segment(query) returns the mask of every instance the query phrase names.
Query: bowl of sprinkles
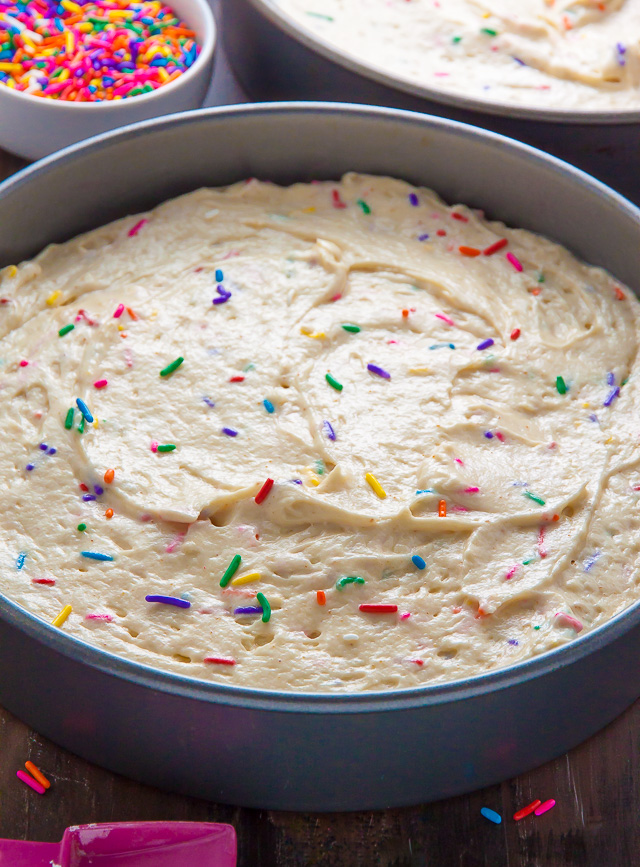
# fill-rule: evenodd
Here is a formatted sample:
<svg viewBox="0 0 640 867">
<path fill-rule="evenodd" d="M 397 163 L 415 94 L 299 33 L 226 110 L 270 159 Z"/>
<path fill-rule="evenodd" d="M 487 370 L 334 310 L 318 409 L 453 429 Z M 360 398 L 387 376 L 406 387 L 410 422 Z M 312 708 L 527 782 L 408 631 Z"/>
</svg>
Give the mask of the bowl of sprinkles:
<svg viewBox="0 0 640 867">
<path fill-rule="evenodd" d="M 174 0 L 169 6 L 159 0 L 92 0 L 83 4 L 68 0 L 0 1 L 0 147 L 34 160 L 82 139 L 132 122 L 201 106 L 210 83 L 216 30 L 213 15 L 205 0 Z"/>
</svg>

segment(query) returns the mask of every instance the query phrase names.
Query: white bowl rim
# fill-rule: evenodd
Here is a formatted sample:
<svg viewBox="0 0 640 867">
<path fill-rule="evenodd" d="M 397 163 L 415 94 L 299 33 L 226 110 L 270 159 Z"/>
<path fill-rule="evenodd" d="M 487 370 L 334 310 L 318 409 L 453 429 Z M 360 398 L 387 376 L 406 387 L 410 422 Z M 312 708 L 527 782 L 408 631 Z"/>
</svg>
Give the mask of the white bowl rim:
<svg viewBox="0 0 640 867">
<path fill-rule="evenodd" d="M 202 11 L 204 19 L 204 35 L 202 40 L 200 52 L 191 66 L 174 80 L 152 91 L 137 95 L 131 98 L 138 106 L 143 100 L 147 102 L 154 98 L 160 97 L 174 91 L 199 71 L 199 67 L 211 60 L 217 40 L 218 29 L 213 11 L 206 0 L 182 0 L 193 4 Z M 0 100 L 6 95 L 17 100 L 26 99 L 24 105 L 31 104 L 42 104 L 47 107 L 55 105 L 60 108 L 53 110 L 93 111 L 110 110 L 128 108 L 131 104 L 129 100 L 105 100 L 98 102 L 59 100 L 37 97 L 23 91 L 17 91 L 1 83 L 0 88 Z M 169 6 L 172 0 L 167 0 Z"/>
<path fill-rule="evenodd" d="M 407 78 L 397 76 L 380 66 L 361 59 L 349 52 L 340 49 L 327 40 L 300 24 L 280 6 L 278 0 L 245 0 L 272 23 L 305 47 L 347 70 L 384 86 L 424 99 L 463 110 L 533 121 L 543 121 L 570 124 L 627 124 L 640 123 L 640 108 L 593 111 L 557 108 L 545 109 L 471 97 L 413 82 Z"/>
</svg>

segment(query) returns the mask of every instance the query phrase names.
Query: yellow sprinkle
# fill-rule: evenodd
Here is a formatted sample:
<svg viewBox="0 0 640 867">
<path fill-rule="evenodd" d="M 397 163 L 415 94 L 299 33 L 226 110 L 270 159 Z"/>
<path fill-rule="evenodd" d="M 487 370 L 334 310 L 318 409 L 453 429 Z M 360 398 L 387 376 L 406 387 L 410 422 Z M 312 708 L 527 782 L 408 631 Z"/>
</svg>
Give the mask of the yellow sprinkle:
<svg viewBox="0 0 640 867">
<path fill-rule="evenodd" d="M 60 296 L 61 295 L 61 291 L 59 290 L 55 290 L 46 300 L 47 305 L 51 306 L 54 305 L 57 300 Z"/>
<path fill-rule="evenodd" d="M 70 77 L 70 72 L 68 68 L 63 68 L 63 72 L 59 75 L 57 80 L 60 82 L 65 81 Z"/>
<path fill-rule="evenodd" d="M 589 402 L 584 402 L 583 404 L 583 408 L 589 408 L 590 406 Z"/>
<path fill-rule="evenodd" d="M 316 211 L 316 208 L 312 206 L 310 207 L 304 208 L 302 212 L 305 213 L 312 213 Z"/>
<path fill-rule="evenodd" d="M 66 605 L 56 617 L 52 622 L 52 625 L 59 627 L 64 623 L 72 612 L 72 605 Z"/>
<path fill-rule="evenodd" d="M 387 497 L 386 493 L 376 478 L 370 473 L 365 473 L 365 479 L 368 483 L 372 489 L 381 500 Z"/>
<path fill-rule="evenodd" d="M 316 478 L 311 478 L 309 481 L 311 482 L 309 483 L 316 487 L 320 485 L 320 481 Z"/>
<path fill-rule="evenodd" d="M 417 375 L 422 376 L 428 375 L 432 373 L 432 369 L 425 367 L 413 367 L 415 368 L 410 368 L 408 372 L 413 375 Z"/>
<path fill-rule="evenodd" d="M 605 440 L 605 444 L 608 444 L 612 442 L 613 441 L 613 437 L 611 436 Z"/>
<path fill-rule="evenodd" d="M 66 53 L 69 55 L 73 53 L 75 45 L 73 35 L 70 31 L 66 31 L 65 42 Z"/>
<path fill-rule="evenodd" d="M 5 72 L 13 73 L 14 72 L 20 72 L 22 68 L 20 63 L 0 62 L 0 71 Z"/>
<path fill-rule="evenodd" d="M 11 265 L 8 269 L 8 274 L 9 278 L 11 278 L 17 275 L 18 271 L 18 269 L 15 265 Z"/>
<path fill-rule="evenodd" d="M 305 327 L 301 327 L 300 332 L 304 335 L 309 337 L 313 339 L 325 339 L 326 335 L 324 332 L 320 332 L 312 333 L 309 329 Z"/>
<path fill-rule="evenodd" d="M 118 330 L 120 331 L 124 331 L 125 327 L 126 326 L 121 325 L 118 325 Z"/>
<path fill-rule="evenodd" d="M 68 11 L 78 12 L 82 12 L 82 7 L 75 3 L 70 0 L 61 0 L 60 5 Z"/>
<path fill-rule="evenodd" d="M 158 75 L 161 81 L 161 82 L 166 83 L 170 76 L 169 75 L 164 67 L 157 67 Z"/>
<path fill-rule="evenodd" d="M 98 428 L 99 423 L 97 418 L 95 418 L 92 424 L 94 428 Z"/>
<path fill-rule="evenodd" d="M 257 572 L 253 572 L 246 575 L 237 577 L 233 579 L 230 583 L 234 586 L 242 585 L 250 583 L 257 581 L 261 579 L 261 573 Z"/>
</svg>

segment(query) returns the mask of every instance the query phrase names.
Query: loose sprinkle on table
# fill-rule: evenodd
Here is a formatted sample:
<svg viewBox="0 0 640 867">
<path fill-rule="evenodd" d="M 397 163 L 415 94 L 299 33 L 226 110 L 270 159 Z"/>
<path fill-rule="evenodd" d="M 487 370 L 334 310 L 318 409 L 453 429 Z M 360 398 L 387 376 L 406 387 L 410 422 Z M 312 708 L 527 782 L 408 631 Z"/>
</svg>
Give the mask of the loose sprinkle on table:
<svg viewBox="0 0 640 867">
<path fill-rule="evenodd" d="M 44 796 L 46 789 L 39 782 L 34 779 L 28 774 L 21 770 L 16 771 L 16 775 L 20 780 L 31 788 L 39 794 Z"/>
<path fill-rule="evenodd" d="M 536 809 L 541 803 L 541 799 L 536 799 L 528 805 L 515 813 L 513 816 L 514 821 L 519 821 L 533 813 Z"/>
<path fill-rule="evenodd" d="M 424 570 L 426 567 L 426 562 L 423 558 L 418 555 L 413 555 L 411 559 L 414 565 L 420 570 Z"/>
<path fill-rule="evenodd" d="M 35 764 L 30 761 L 25 762 L 25 767 L 30 773 L 40 784 L 40 785 L 46 789 L 49 789 L 51 785 L 50 781 L 45 777 Z"/>
<path fill-rule="evenodd" d="M 159 603 L 181 608 L 186 609 L 191 607 L 191 603 L 189 601 L 179 598 L 170 596 L 158 595 L 149 595 L 145 596 L 145 601 L 152 603 Z"/>
<path fill-rule="evenodd" d="M 381 499 L 386 499 L 386 493 L 376 478 L 369 472 L 365 474 L 365 479 L 371 488 L 377 496 Z"/>
<path fill-rule="evenodd" d="M 534 811 L 536 816 L 540 816 L 552 809 L 556 805 L 556 801 L 553 799 L 549 799 L 538 806 Z"/>
<path fill-rule="evenodd" d="M 367 366 L 368 371 L 378 376 L 387 380 L 391 379 L 390 373 L 375 364 L 369 363 Z"/>
<path fill-rule="evenodd" d="M 271 615 L 271 606 L 266 598 L 263 593 L 260 592 L 256 594 L 256 599 L 262 607 L 262 622 L 269 622 Z"/>
<path fill-rule="evenodd" d="M 108 561 L 113 561 L 114 557 L 110 555 L 97 552 L 85 551 L 81 551 L 80 554 L 85 558 L 94 560 L 107 562 Z"/>
<path fill-rule="evenodd" d="M 274 479 L 268 478 L 264 483 L 256 495 L 254 500 L 257 505 L 261 504 L 266 498 L 269 494 L 274 484 Z"/>
<path fill-rule="evenodd" d="M 184 361 L 184 357 L 179 357 L 173 361 L 160 371 L 160 376 L 165 377 L 169 375 L 175 371 L 181 366 Z"/>
<path fill-rule="evenodd" d="M 242 561 L 241 555 L 235 554 L 229 565 L 225 571 L 220 581 L 220 587 L 226 587 L 229 583 L 237 571 Z"/>
<path fill-rule="evenodd" d="M 481 815 L 496 825 L 501 824 L 502 818 L 498 813 L 486 807 L 482 807 L 480 811 Z"/>
<path fill-rule="evenodd" d="M 341 392 L 343 389 L 343 385 L 333 377 L 330 373 L 326 373 L 325 378 L 329 385 L 337 391 Z"/>
<path fill-rule="evenodd" d="M 59 627 L 64 624 L 64 623 L 72 612 L 72 606 L 68 604 L 63 608 L 57 616 L 52 620 L 52 626 Z"/>
</svg>

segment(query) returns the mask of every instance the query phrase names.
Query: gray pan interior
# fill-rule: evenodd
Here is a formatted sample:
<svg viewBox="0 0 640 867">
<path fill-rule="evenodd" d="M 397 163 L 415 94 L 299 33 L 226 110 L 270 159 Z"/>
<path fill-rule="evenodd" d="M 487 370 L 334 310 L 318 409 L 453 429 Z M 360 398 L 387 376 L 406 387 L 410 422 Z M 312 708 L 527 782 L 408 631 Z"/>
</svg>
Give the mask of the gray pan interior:
<svg viewBox="0 0 640 867">
<path fill-rule="evenodd" d="M 0 596 L 0 702 L 45 735 L 86 758 L 127 775 L 177 791 L 248 806 L 303 810 L 340 810 L 390 807 L 448 796 L 505 779 L 563 752 L 608 723 L 639 695 L 640 607 L 637 603 L 606 625 L 563 648 L 509 669 L 442 686 L 354 696 L 296 695 L 216 685 L 156 671 L 112 656 L 69 637 Z M 207 110 L 140 124 L 69 149 L 31 167 L 0 186 L 0 266 L 36 253 L 45 245 L 204 184 L 222 185 L 251 175 L 279 182 L 339 177 L 346 170 L 386 173 L 436 188 L 446 199 L 484 208 L 490 216 L 549 235 L 592 263 L 604 266 L 637 291 L 640 287 L 640 212 L 623 199 L 569 166 L 502 137 L 436 118 L 385 109 L 317 104 L 278 104 Z"/>
</svg>

